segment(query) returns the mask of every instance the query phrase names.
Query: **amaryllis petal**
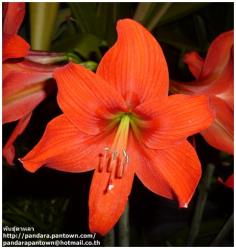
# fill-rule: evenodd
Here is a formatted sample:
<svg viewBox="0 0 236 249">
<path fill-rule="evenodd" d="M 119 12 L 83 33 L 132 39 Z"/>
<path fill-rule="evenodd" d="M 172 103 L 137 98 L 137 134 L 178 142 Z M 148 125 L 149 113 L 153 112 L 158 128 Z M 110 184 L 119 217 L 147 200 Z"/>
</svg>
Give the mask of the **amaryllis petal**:
<svg viewBox="0 0 236 249">
<path fill-rule="evenodd" d="M 118 220 L 122 214 L 125 208 L 132 186 L 134 174 L 135 166 L 136 168 L 135 162 L 132 158 L 127 167 L 127 170 L 122 178 L 116 178 L 111 181 L 111 173 L 106 171 L 100 172 L 97 169 L 94 173 L 90 189 L 89 198 L 89 226 L 91 232 L 97 232 L 102 235 L 104 235 L 111 230 Z M 133 150 L 134 142 L 132 135 L 131 135 L 129 140 L 128 153 Z"/>
<path fill-rule="evenodd" d="M 225 186 L 232 189 L 233 191 L 234 187 L 234 175 L 233 174 L 231 175 L 224 181 L 220 178 L 218 178 L 218 181 L 224 185 Z"/>
<path fill-rule="evenodd" d="M 208 51 L 202 71 L 202 73 L 201 77 L 205 77 L 211 74 L 220 74 L 224 69 L 227 65 L 230 59 L 232 54 L 231 51 L 233 46 L 234 40 L 234 33 L 233 31 L 229 31 L 223 33 L 216 38 L 211 44 Z"/>
<path fill-rule="evenodd" d="M 187 94 L 196 95 L 200 95 L 202 94 L 210 96 L 215 95 L 226 101 L 231 108 L 233 108 L 233 59 L 231 58 L 228 63 L 227 65 L 221 73 L 222 74 L 212 74 L 207 77 L 201 77 L 197 80 L 192 82 L 177 82 L 172 80 L 171 83 L 172 89 L 173 87 L 174 92 L 179 92 Z"/>
<path fill-rule="evenodd" d="M 233 175 L 229 176 L 225 182 L 225 185 L 230 188 L 234 189 L 234 175 L 232 174 Z"/>
<path fill-rule="evenodd" d="M 232 154 L 234 153 L 234 133 L 233 116 L 233 112 L 224 101 L 216 97 L 212 97 L 211 100 L 211 105 L 214 106 L 216 115 L 215 120 L 211 127 L 202 132 L 201 133 L 208 143 L 214 147 L 218 149 L 226 152 Z"/>
<path fill-rule="evenodd" d="M 19 135 L 22 134 L 29 122 L 31 117 L 32 113 L 28 113 L 30 114 L 27 114 L 20 119 L 17 124 L 3 148 L 3 155 L 6 159 L 8 164 L 10 165 L 14 165 L 13 161 L 15 156 L 15 149 L 13 144 Z"/>
<path fill-rule="evenodd" d="M 3 6 L 3 16 L 4 20 L 3 29 L 3 33 L 6 34 L 12 35 L 17 33 L 24 18 L 25 12 L 25 4 L 24 2 L 21 2 L 17 3 L 4 3 Z"/>
<path fill-rule="evenodd" d="M 20 58 L 26 56 L 30 48 L 30 46 L 24 39 L 17 35 L 12 35 L 4 34 L 3 41 L 3 55 L 2 53 L 3 61 L 4 61 L 10 58 Z"/>
<path fill-rule="evenodd" d="M 143 26 L 132 20 L 129 19 L 119 20 L 117 25 L 118 39 L 114 46 L 105 54 L 100 63 L 97 70 L 97 74 L 104 78 L 108 82 L 112 84 L 121 94 L 123 96 L 130 107 L 134 107 L 144 101 L 161 96 L 167 96 L 168 92 L 168 68 L 161 48 L 154 38 Z"/>
<path fill-rule="evenodd" d="M 216 113 L 216 117 L 211 127 L 201 133 L 210 145 L 220 150 L 233 154 L 233 121 L 234 99 L 234 66 L 233 50 L 234 34 L 232 30 L 221 34 L 212 42 L 210 46 L 200 74 L 195 82 L 179 82 L 171 81 L 172 89 L 175 92 L 179 92 L 192 95 L 199 95 L 203 94 L 209 97 L 211 104 L 211 109 Z M 190 66 L 190 71 L 196 76 Z"/>
<path fill-rule="evenodd" d="M 105 140 L 104 137 L 99 137 L 89 136 L 80 131 L 69 121 L 65 115 L 61 115 L 49 122 L 49 123 L 43 136 L 39 142 L 24 158 L 20 159 L 27 170 L 31 172 L 35 172 L 39 168 L 44 165 L 48 167 L 62 171 L 71 172 L 83 172 L 88 171 L 95 168 L 99 165 L 99 155 L 106 145 L 109 135 Z"/>
<path fill-rule="evenodd" d="M 189 69 L 195 78 L 198 79 L 201 73 L 204 62 L 204 61 L 197 52 L 190 52 L 185 54 L 183 59 L 184 63 L 186 63 L 187 64 Z"/>
<path fill-rule="evenodd" d="M 190 96 L 184 95 L 178 94 L 180 95 L 173 95 L 162 101 L 159 100 L 147 102 L 137 107 L 134 111 L 139 115 L 146 115 L 147 119 L 146 121 L 140 122 L 140 125 L 143 129 L 142 134 L 140 135 L 144 143 L 150 148 L 157 149 L 166 148 L 173 145 L 173 142 L 186 138 L 189 136 L 199 132 L 209 127 L 213 120 L 213 116 L 209 106 L 209 99 L 205 96 Z"/>
<path fill-rule="evenodd" d="M 83 132 L 94 135 L 100 133 L 104 128 L 106 119 L 112 118 L 113 113 L 117 111 L 126 111 L 127 109 L 126 105 L 121 95 L 99 76 L 77 64 L 71 63 L 54 71 L 54 76 L 57 81 L 58 87 L 58 101 L 59 105 L 65 114 L 71 121 L 76 126 Z"/>
<path fill-rule="evenodd" d="M 166 150 L 148 150 L 144 148 L 141 148 L 141 153 L 138 154 L 137 167 L 136 171 L 137 175 L 144 185 L 153 192 L 162 196 L 173 199 L 177 198 L 179 203 L 179 207 L 187 207 L 198 184 L 199 180 L 201 176 L 201 166 L 197 155 L 194 149 L 187 141 L 183 141 L 183 142 Z"/>
<path fill-rule="evenodd" d="M 47 95 L 49 91 L 53 88 L 55 83 L 52 79 L 52 70 L 55 69 L 55 66 L 46 66 L 26 61 L 14 63 L 4 63 L 3 66 L 3 123 L 15 121 L 23 117 L 34 109 Z"/>
</svg>

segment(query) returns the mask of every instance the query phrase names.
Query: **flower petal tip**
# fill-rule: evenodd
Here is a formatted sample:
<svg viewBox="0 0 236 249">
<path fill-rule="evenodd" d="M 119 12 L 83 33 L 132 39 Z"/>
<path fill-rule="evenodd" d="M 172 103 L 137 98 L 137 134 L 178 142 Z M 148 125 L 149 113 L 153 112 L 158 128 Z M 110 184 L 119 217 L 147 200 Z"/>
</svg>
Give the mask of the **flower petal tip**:
<svg viewBox="0 0 236 249">
<path fill-rule="evenodd" d="M 9 166 L 13 166 L 15 165 L 14 163 L 15 151 L 14 146 L 4 146 L 3 151 L 2 149 L 2 154 L 5 159 L 6 159 L 7 163 Z"/>
<path fill-rule="evenodd" d="M 184 208 L 188 208 L 188 203 L 183 203 L 185 204 L 181 207 Z"/>
<path fill-rule="evenodd" d="M 89 222 L 89 227 L 90 233 L 94 233 L 98 234 L 102 236 L 104 236 L 109 233 L 112 228 L 109 230 L 103 228 L 105 227 L 101 228 L 103 227 L 94 227 L 94 225 L 92 221 Z"/>
<path fill-rule="evenodd" d="M 38 164 L 35 163 L 27 160 L 21 159 L 23 158 L 18 158 L 18 161 L 22 164 L 25 169 L 31 173 L 35 173 L 39 167 Z"/>
</svg>

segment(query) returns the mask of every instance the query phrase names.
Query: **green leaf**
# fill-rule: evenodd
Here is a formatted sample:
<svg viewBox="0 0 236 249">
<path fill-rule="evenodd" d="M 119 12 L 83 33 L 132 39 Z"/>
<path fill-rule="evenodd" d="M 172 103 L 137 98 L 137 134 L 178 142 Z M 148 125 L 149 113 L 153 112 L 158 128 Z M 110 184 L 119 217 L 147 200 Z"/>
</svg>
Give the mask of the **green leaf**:
<svg viewBox="0 0 236 249">
<path fill-rule="evenodd" d="M 166 27 L 159 27 L 157 31 L 156 32 L 157 41 L 165 43 L 174 47 L 177 48 L 182 51 L 182 50 L 187 51 L 185 50 L 192 51 L 190 50 L 200 51 L 200 49 L 196 40 L 194 40 L 192 36 L 188 34 L 185 34 L 179 27 L 175 25 L 173 25 Z"/>
<path fill-rule="evenodd" d="M 193 16 L 194 24 L 195 24 L 196 36 L 198 40 L 199 48 L 200 46 L 201 50 L 207 50 L 208 44 L 209 46 L 207 39 L 207 35 L 206 26 L 202 17 L 201 16 L 196 14 L 196 15 Z"/>
<path fill-rule="evenodd" d="M 149 30 L 153 30 L 159 23 L 162 18 L 166 13 L 169 9 L 171 7 L 172 3 L 168 2 L 164 3 L 140 3 L 138 6 L 134 16 L 134 19 L 143 23 Z"/>
<path fill-rule="evenodd" d="M 52 40 L 56 40 L 63 32 L 67 31 L 69 34 L 68 30 L 68 28 L 71 33 L 71 25 L 72 21 L 71 18 L 68 18 L 71 16 L 71 12 L 70 8 L 62 8 L 64 9 L 59 9 L 57 14 L 55 26 L 55 31 L 54 29 Z M 77 30 L 73 29 L 73 33 L 77 32 L 75 31 Z"/>
<path fill-rule="evenodd" d="M 191 14 L 201 8 L 206 6 L 208 4 L 206 3 L 172 3 L 166 2 L 164 3 L 140 3 L 138 6 L 134 15 L 134 19 L 140 22 L 150 30 L 152 30 L 156 27 L 165 24 L 172 22 L 184 17 L 185 16 Z"/>
<path fill-rule="evenodd" d="M 86 33 L 97 34 L 96 25 L 96 3 L 69 3 L 69 5 L 71 9 L 73 15 L 76 19 L 77 24 L 80 29 L 83 33 Z"/>
<path fill-rule="evenodd" d="M 64 37 L 64 39 L 58 41 L 53 44 L 53 50 L 58 51 L 72 52 L 76 52 L 87 60 L 88 60 L 93 52 L 96 55 L 97 59 L 101 59 L 101 54 L 99 48 L 100 46 L 104 45 L 104 42 L 100 39 L 94 35 L 91 34 L 81 33 L 79 34 L 72 35 L 68 37 Z"/>
<path fill-rule="evenodd" d="M 99 3 L 70 3 L 70 7 L 73 15 L 76 21 L 77 25 L 82 33 L 89 33 L 94 35 L 105 41 L 110 45 L 115 41 L 116 35 L 116 24 L 117 20 L 131 15 L 132 7 L 133 9 L 134 4 L 130 3 L 105 3 L 101 2 Z"/>
<path fill-rule="evenodd" d="M 172 22 L 179 19 L 191 14 L 196 11 L 202 8 L 207 6 L 210 3 L 173 3 L 166 13 L 163 16 L 160 21 L 158 25 L 162 25 L 167 23 Z"/>
</svg>

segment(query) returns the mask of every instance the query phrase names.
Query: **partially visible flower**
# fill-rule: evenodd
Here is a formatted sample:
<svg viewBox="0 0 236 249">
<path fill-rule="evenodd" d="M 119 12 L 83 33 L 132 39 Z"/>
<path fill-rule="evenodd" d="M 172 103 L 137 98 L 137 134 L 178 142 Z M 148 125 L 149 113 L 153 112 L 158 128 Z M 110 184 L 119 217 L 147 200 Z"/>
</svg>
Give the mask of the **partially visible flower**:
<svg viewBox="0 0 236 249">
<path fill-rule="evenodd" d="M 6 159 L 9 165 L 13 165 L 14 155 L 15 157 L 15 151 L 13 143 L 16 139 L 25 129 L 30 119 L 32 112 L 40 102 L 42 102 L 55 86 L 54 80 L 52 78 L 52 73 L 56 66 L 50 65 L 44 65 L 37 63 L 32 62 L 25 59 L 23 59 L 17 62 L 9 60 L 3 64 L 3 82 L 2 95 L 3 93 L 2 102 L 2 115 L 3 124 L 15 121 L 19 121 L 16 126 L 5 145 L 3 149 L 3 155 Z"/>
<path fill-rule="evenodd" d="M 4 17 L 3 26 L 3 61 L 4 61 L 9 58 L 19 58 L 23 57 L 28 54 L 30 47 L 29 45 L 24 39 L 17 35 L 17 33 L 24 18 L 25 12 L 25 3 L 21 2 L 22 3 L 3 3 L 3 19 Z"/>
<path fill-rule="evenodd" d="M 20 37 L 17 33 L 24 17 L 25 11 L 25 3 L 3 3 L 3 14 L 4 18 L 3 31 L 3 89 L 2 95 L 3 103 L 3 124 L 14 121 L 18 121 L 16 126 L 5 145 L 3 149 L 3 155 L 6 159 L 9 165 L 13 165 L 15 150 L 13 144 L 16 139 L 25 129 L 30 119 L 32 112 L 41 101 L 45 99 L 50 90 L 53 88 L 54 82 L 52 78 L 52 73 L 56 66 L 51 64 L 63 59 L 63 55 L 55 53 L 35 52 L 29 50 L 29 44 Z M 47 63 L 50 65 L 43 65 L 37 62 Z"/>
<path fill-rule="evenodd" d="M 233 31 L 229 31 L 221 34 L 214 40 L 210 46 L 205 60 L 200 57 L 196 52 L 187 53 L 184 57 L 184 61 L 188 66 L 191 72 L 196 79 L 194 82 L 178 82 L 172 81 L 171 86 L 173 91 L 192 95 L 200 95 L 204 94 L 209 96 L 211 107 L 215 113 L 215 119 L 211 127 L 202 132 L 201 133 L 207 142 L 212 146 L 220 150 L 233 154 L 234 152 L 234 122 L 233 118 L 234 114 L 234 109 L 233 105 L 234 99 L 233 83 L 234 79 L 233 72 L 233 46 L 234 38 Z"/>
<path fill-rule="evenodd" d="M 217 180 L 225 186 L 229 188 L 234 189 L 234 175 L 233 174 L 231 175 L 224 181 L 220 178 Z"/>
<path fill-rule="evenodd" d="M 96 74 L 78 65 L 71 63 L 54 71 L 54 75 L 58 85 L 58 102 L 63 114 L 54 119 L 49 123 L 43 136 L 37 145 L 21 160 L 25 168 L 32 173 L 44 165 L 54 169 L 69 172 L 83 172 L 95 169 L 91 185 L 89 197 L 89 222 L 90 230 L 104 235 L 112 228 L 124 211 L 131 188 L 135 172 L 147 188 L 155 193 L 170 199 L 177 199 L 180 207 L 187 207 L 201 176 L 201 168 L 199 160 L 194 149 L 187 140 L 188 136 L 207 128 L 212 122 L 212 114 L 209 108 L 208 98 L 204 96 L 168 95 L 169 82 L 167 65 L 162 50 L 152 35 L 138 23 L 129 19 L 118 21 L 117 27 L 118 33 L 118 39 L 114 46 L 105 54 L 98 67 Z"/>
</svg>

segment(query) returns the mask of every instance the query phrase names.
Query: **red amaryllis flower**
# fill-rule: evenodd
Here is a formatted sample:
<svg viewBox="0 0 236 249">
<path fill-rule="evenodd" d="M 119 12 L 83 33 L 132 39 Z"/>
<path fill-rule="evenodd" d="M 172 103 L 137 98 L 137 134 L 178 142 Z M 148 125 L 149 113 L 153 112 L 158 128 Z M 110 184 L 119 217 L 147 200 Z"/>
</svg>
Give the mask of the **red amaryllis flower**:
<svg viewBox="0 0 236 249">
<path fill-rule="evenodd" d="M 61 59 L 63 55 L 54 53 L 36 52 L 29 51 L 29 45 L 20 37 L 16 34 L 24 17 L 25 11 L 25 3 L 3 3 L 3 10 L 4 19 L 3 32 L 3 112 L 3 124 L 19 120 L 10 137 L 3 148 L 3 155 L 6 159 L 9 165 L 13 165 L 15 150 L 13 144 L 16 139 L 25 129 L 30 119 L 32 112 L 37 105 L 47 96 L 48 92 L 52 87 L 52 72 L 56 67 L 52 65 L 43 65 L 39 63 L 35 63 L 32 61 L 43 61 L 43 63 L 49 63 L 56 62 L 59 58 Z"/>
<path fill-rule="evenodd" d="M 194 82 L 178 82 L 172 81 L 173 88 L 179 92 L 187 94 L 196 95 L 204 94 L 209 96 L 211 107 L 215 113 L 215 119 L 211 127 L 201 133 L 207 142 L 212 146 L 220 150 L 233 154 L 234 150 L 233 133 L 234 133 L 233 116 L 233 72 L 233 44 L 234 38 L 233 31 L 229 31 L 218 36 L 212 43 L 209 48 L 205 61 L 195 52 L 187 53 L 184 58 L 184 62 L 188 65 L 189 69 L 196 79 Z"/>
<path fill-rule="evenodd" d="M 204 96 L 196 96 L 175 95 L 168 97 L 168 71 L 165 59 L 159 44 L 146 29 L 136 22 L 128 19 L 117 22 L 118 39 L 114 46 L 103 57 L 95 74 L 78 65 L 71 63 L 62 68 L 55 70 L 54 75 L 58 84 L 58 103 L 64 113 L 51 121 L 48 125 L 42 138 L 35 148 L 21 160 L 27 170 L 34 172 L 43 165 L 55 169 L 68 172 L 82 172 L 95 169 L 91 185 L 89 197 L 89 224 L 91 232 L 98 232 L 103 235 L 107 233 L 118 220 L 124 210 L 131 190 L 133 179 L 135 173 L 147 188 L 159 195 L 172 199 L 178 199 L 180 207 L 186 207 L 191 198 L 200 178 L 201 172 L 200 162 L 195 151 L 185 138 L 190 135 L 208 127 L 212 121 L 212 117 L 208 104 L 208 98 Z"/>
<path fill-rule="evenodd" d="M 234 175 L 233 174 L 231 175 L 224 181 L 220 178 L 218 178 L 218 181 L 224 185 L 225 186 L 232 189 L 233 191 L 234 187 Z"/>
<path fill-rule="evenodd" d="M 30 47 L 29 45 L 24 39 L 17 35 L 17 33 L 23 20 L 25 13 L 25 3 L 4 3 L 3 6 L 3 16 L 4 20 L 3 27 L 3 61 L 4 61 L 9 58 L 18 58 L 23 57 L 28 54 L 29 49 Z"/>
<path fill-rule="evenodd" d="M 44 65 L 37 63 L 32 62 L 26 59 L 23 59 L 17 62 L 9 60 L 3 64 L 3 86 L 2 90 L 3 96 L 2 102 L 3 120 L 3 124 L 15 121 L 19 121 L 8 140 L 4 146 L 3 151 L 3 155 L 6 159 L 9 165 L 14 165 L 13 161 L 15 156 L 15 151 L 13 143 L 14 143 L 16 139 L 25 129 L 30 120 L 32 112 L 36 107 L 40 103 L 41 103 L 55 86 L 54 81 L 52 78 L 52 71 L 57 67 L 52 65 Z"/>
</svg>

